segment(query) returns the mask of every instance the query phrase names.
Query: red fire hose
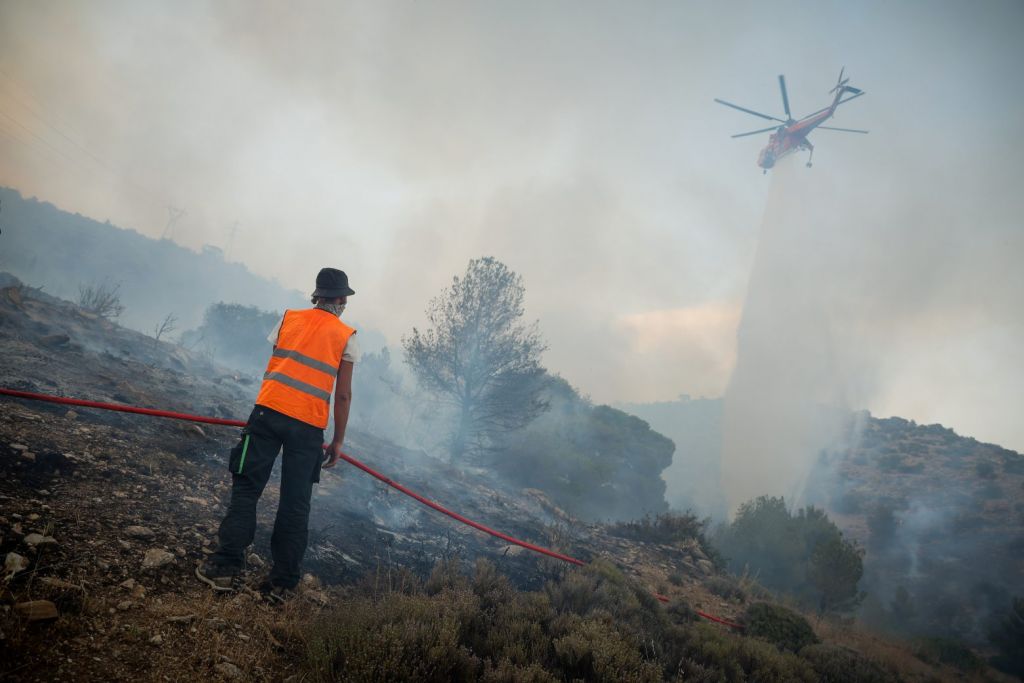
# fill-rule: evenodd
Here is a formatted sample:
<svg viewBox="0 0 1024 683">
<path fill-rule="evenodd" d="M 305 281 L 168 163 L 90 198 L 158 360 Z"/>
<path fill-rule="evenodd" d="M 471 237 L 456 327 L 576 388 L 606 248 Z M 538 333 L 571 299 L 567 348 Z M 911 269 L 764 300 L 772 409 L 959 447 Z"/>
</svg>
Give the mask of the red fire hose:
<svg viewBox="0 0 1024 683">
<path fill-rule="evenodd" d="M 467 518 L 432 501 L 378 472 L 353 457 L 344 454 L 340 457 L 350 464 L 423 504 L 464 524 L 505 541 L 547 556 L 580 566 L 586 565 L 583 561 L 510 536 Z M 210 417 L 117 404 L 60 397 L 50 395 L 14 390 L 0 387 L 0 394 L 17 398 L 131 413 L 218 425 L 243 427 L 247 424 L 242 421 Z M 734 628 L 743 630 L 743 626 L 700 611 L 695 612 L 703 618 Z M 653 596 L 663 603 L 669 602 L 670 598 L 654 592 Z"/>
</svg>

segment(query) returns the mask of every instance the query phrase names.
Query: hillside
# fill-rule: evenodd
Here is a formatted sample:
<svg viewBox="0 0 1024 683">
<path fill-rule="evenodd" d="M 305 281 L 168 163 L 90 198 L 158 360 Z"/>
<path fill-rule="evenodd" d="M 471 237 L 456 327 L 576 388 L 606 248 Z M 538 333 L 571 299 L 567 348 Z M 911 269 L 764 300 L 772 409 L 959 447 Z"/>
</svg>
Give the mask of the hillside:
<svg viewBox="0 0 1024 683">
<path fill-rule="evenodd" d="M 315 495 L 307 571 L 299 596 L 283 609 L 271 609 L 251 589 L 268 557 L 268 529 L 277 486 L 270 484 L 250 565 L 249 587 L 229 597 L 215 598 L 191 576 L 192 566 L 210 551 L 228 487 L 223 461 L 235 430 L 3 398 L 0 416 L 0 550 L 7 560 L 0 644 L 5 680 L 317 679 L 333 666 L 316 653 L 338 647 L 319 641 L 332 632 L 352 647 L 370 642 L 365 657 L 380 657 L 398 644 L 415 652 L 440 652 L 422 638 L 455 625 L 456 648 L 443 666 L 466 665 L 465 680 L 550 680 L 541 668 L 598 680 L 621 680 L 622 671 L 634 671 L 640 680 L 658 680 L 675 670 L 697 680 L 718 680 L 716 672 L 732 671 L 727 680 L 816 680 L 815 667 L 832 667 L 839 656 L 881 680 L 955 678 L 953 670 L 915 660 L 906 649 L 830 621 L 813 622 L 824 644 L 798 655 L 715 624 L 694 622 L 693 608 L 742 621 L 759 593 L 723 578 L 705 553 L 699 533 L 658 539 L 647 530 L 578 523 L 535 491 L 505 491 L 477 473 L 463 471 L 364 432 L 351 433 L 349 451 L 419 491 L 479 521 L 596 563 L 582 570 L 523 551 L 433 513 L 353 469 L 326 474 Z M 0 376 L 5 387 L 231 417 L 245 415 L 254 387 L 246 379 L 185 350 L 123 328 L 30 288 L 15 285 L 0 289 Z M 586 652 L 619 653 L 601 669 L 592 669 Z M 507 619 L 485 620 L 485 605 L 512 609 Z M 455 576 L 488 559 L 469 584 Z M 650 596 L 652 589 L 668 595 L 668 610 Z M 521 638 L 499 630 L 499 624 L 523 629 Z M 389 630 L 387 623 L 407 623 L 408 632 Z M 347 624 L 364 624 L 351 642 Z M 511 654 L 528 643 L 540 650 Z M 637 642 L 657 642 L 653 649 L 635 648 Z"/>
<path fill-rule="evenodd" d="M 859 539 L 866 548 L 864 588 L 870 593 L 863 609 L 865 619 L 900 633 L 936 635 L 961 638 L 974 643 L 984 643 L 993 612 L 1005 610 L 1013 596 L 1024 592 L 1024 455 L 962 436 L 940 425 L 920 425 L 898 418 L 876 419 L 863 412 L 850 421 L 849 446 L 822 455 L 808 488 L 808 499 L 822 504 L 850 536 Z"/>
<path fill-rule="evenodd" d="M 125 326 L 149 332 L 169 314 L 177 316 L 179 332 L 198 326 L 208 305 L 220 301 L 259 306 L 266 311 L 306 305 L 306 296 L 252 273 L 242 264 L 225 261 L 221 249 L 209 247 L 198 253 L 182 247 L 169 240 L 156 240 L 133 231 L 64 211 L 47 202 L 22 197 L 16 190 L 0 187 L 0 269 L 11 273 L 23 282 L 65 299 L 76 300 L 81 286 L 120 285 L 119 294 L 125 309 L 120 319 Z"/>
</svg>

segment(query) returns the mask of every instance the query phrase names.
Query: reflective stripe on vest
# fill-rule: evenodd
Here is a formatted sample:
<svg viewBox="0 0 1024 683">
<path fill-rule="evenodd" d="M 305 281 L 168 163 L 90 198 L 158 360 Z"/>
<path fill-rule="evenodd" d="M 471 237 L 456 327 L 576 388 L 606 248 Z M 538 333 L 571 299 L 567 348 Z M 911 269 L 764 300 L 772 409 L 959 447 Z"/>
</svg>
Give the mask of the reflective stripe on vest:
<svg viewBox="0 0 1024 683">
<path fill-rule="evenodd" d="M 330 313 L 317 309 L 285 311 L 275 348 L 268 363 L 263 382 L 256 403 L 321 428 L 327 427 L 330 399 L 345 347 L 354 330 Z"/>
<path fill-rule="evenodd" d="M 264 380 L 275 380 L 291 387 L 295 389 L 309 394 L 329 403 L 331 395 L 329 391 L 325 391 L 312 385 L 293 378 L 280 372 L 267 372 L 264 376 Z"/>
</svg>

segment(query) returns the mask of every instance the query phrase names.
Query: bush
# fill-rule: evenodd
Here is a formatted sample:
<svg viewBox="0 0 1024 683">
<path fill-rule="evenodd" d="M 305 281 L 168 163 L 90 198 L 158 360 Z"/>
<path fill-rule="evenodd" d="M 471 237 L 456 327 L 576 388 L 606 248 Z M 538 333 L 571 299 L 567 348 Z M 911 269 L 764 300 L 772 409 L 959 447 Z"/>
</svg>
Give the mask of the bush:
<svg viewBox="0 0 1024 683">
<path fill-rule="evenodd" d="M 689 511 L 683 513 L 666 512 L 655 516 L 648 515 L 636 520 L 609 525 L 608 531 L 614 535 L 635 540 L 666 545 L 683 546 L 695 541 L 708 558 L 717 566 L 724 566 L 724 562 L 717 550 L 709 541 L 706 534 L 710 522 L 709 518 L 701 519 Z"/>
<path fill-rule="evenodd" d="M 456 573 L 454 562 L 440 563 L 421 589 L 415 582 L 402 582 L 407 593 L 393 592 L 374 597 L 352 594 L 309 624 L 305 662 L 309 681 L 455 681 L 480 680 L 496 682 L 601 681 L 652 681 L 684 679 L 690 681 L 815 681 L 814 671 L 807 662 L 764 641 L 724 632 L 720 626 L 692 622 L 697 617 L 684 602 L 673 603 L 667 611 L 641 586 L 604 561 L 569 571 L 561 580 L 549 583 L 543 592 L 516 592 L 492 564 L 480 561 L 471 580 Z"/>
<path fill-rule="evenodd" d="M 914 648 L 916 656 L 923 661 L 931 663 L 937 662 L 950 665 L 965 672 L 979 672 L 985 669 L 985 662 L 962 642 L 950 638 L 938 637 L 930 637 L 917 640 Z"/>
<path fill-rule="evenodd" d="M 206 309 L 201 327 L 182 334 L 182 344 L 191 347 L 197 345 L 211 356 L 227 364 L 240 369 L 254 371 L 265 368 L 273 346 L 266 338 L 281 318 L 281 313 L 264 311 L 254 307 L 220 302 L 211 305 Z"/>
<path fill-rule="evenodd" d="M 102 318 L 111 319 L 118 318 L 125 308 L 121 302 L 119 293 L 120 283 L 111 283 L 105 280 L 102 284 L 79 286 L 79 292 L 78 305 L 86 311 Z"/>
<path fill-rule="evenodd" d="M 996 477 L 996 469 L 992 462 L 984 461 L 976 463 L 975 470 L 978 477 L 986 479 L 990 479 Z"/>
<path fill-rule="evenodd" d="M 744 602 L 748 599 L 746 593 L 736 580 L 732 578 L 723 576 L 713 576 L 704 582 L 705 587 L 711 592 L 716 595 L 730 601 Z"/>
<path fill-rule="evenodd" d="M 1024 598 L 1017 597 L 1012 600 L 1008 610 L 989 631 L 989 640 L 999 650 L 999 655 L 993 659 L 993 665 L 1006 672 L 1019 676 L 1024 677 Z"/>
<path fill-rule="evenodd" d="M 806 646 L 820 642 L 807 620 L 797 613 L 782 606 L 766 603 L 757 603 L 749 607 L 745 615 L 746 635 L 764 639 L 785 650 L 797 652 Z"/>
<path fill-rule="evenodd" d="M 817 644 L 804 647 L 799 655 L 811 664 L 821 683 L 895 683 L 900 680 L 898 676 L 853 650 L 841 646 L 826 644 Z"/>
<path fill-rule="evenodd" d="M 716 542 L 722 553 L 729 558 L 729 568 L 735 573 L 751 570 L 766 587 L 791 594 L 804 606 L 824 610 L 844 610 L 856 605 L 861 596 L 856 589 L 863 572 L 862 551 L 844 538 L 838 528 L 823 511 L 812 506 L 790 513 L 783 498 L 763 496 L 741 505 L 732 524 L 721 528 L 716 536 Z"/>
</svg>

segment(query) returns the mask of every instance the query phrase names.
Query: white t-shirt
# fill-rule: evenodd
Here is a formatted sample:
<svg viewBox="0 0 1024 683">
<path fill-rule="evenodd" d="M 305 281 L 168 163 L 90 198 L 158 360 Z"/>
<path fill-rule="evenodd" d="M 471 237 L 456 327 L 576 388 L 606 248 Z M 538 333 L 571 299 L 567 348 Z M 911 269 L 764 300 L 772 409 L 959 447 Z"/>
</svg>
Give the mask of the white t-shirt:
<svg viewBox="0 0 1024 683">
<path fill-rule="evenodd" d="M 354 363 L 358 362 L 360 355 L 355 333 L 348 340 L 344 350 L 342 360 Z M 276 347 L 281 326 L 284 320 L 283 315 L 268 336 L 267 339 L 272 345 Z"/>
</svg>

